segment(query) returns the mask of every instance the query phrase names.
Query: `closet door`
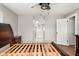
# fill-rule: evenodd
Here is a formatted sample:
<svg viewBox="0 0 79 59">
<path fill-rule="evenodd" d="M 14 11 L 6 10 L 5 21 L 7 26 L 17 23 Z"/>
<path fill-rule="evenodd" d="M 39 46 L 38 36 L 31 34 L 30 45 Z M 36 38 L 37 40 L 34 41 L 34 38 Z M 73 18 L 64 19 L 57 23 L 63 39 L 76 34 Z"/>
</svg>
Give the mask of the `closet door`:
<svg viewBox="0 0 79 59">
<path fill-rule="evenodd" d="M 75 36 L 75 19 L 71 18 L 70 20 L 69 18 L 68 25 L 68 36 L 69 40 L 67 41 L 69 41 L 69 45 L 74 45 L 76 43 L 75 39 L 76 41 Z"/>
<path fill-rule="evenodd" d="M 66 45 L 67 45 L 68 40 L 66 39 L 68 39 L 67 34 L 67 19 L 57 19 L 57 44 Z"/>
</svg>

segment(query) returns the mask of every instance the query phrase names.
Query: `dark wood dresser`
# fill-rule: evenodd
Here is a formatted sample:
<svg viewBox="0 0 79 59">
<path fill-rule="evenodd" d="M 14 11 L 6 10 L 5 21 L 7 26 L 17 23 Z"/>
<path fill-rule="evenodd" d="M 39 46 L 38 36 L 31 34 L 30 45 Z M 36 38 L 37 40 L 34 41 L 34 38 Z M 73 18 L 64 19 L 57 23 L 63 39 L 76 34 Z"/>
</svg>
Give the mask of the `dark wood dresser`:
<svg viewBox="0 0 79 59">
<path fill-rule="evenodd" d="M 76 37 L 76 54 L 74 55 L 79 56 L 79 35 L 75 35 Z"/>
</svg>

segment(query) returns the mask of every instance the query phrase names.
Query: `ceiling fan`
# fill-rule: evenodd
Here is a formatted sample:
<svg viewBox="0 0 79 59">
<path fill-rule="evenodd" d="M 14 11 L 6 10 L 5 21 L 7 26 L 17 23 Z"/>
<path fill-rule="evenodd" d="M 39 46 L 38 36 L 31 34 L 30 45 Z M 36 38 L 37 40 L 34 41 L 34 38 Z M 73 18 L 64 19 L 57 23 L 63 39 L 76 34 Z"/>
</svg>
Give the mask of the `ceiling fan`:
<svg viewBox="0 0 79 59">
<path fill-rule="evenodd" d="M 51 8 L 50 7 L 50 3 L 39 3 L 34 5 L 30 8 L 34 8 L 36 6 L 40 6 L 42 10 L 50 10 Z"/>
</svg>

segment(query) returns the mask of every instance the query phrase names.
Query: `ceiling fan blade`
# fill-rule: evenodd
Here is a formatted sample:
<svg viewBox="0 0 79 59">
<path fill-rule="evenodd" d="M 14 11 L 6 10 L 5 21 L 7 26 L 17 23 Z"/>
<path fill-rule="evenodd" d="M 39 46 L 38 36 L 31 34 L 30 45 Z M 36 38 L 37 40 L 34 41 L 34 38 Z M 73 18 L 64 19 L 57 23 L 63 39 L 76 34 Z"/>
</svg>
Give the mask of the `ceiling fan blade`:
<svg viewBox="0 0 79 59">
<path fill-rule="evenodd" d="M 30 7 L 33 8 L 34 8 L 34 7 L 39 5 L 39 3 L 36 4 Z"/>
</svg>

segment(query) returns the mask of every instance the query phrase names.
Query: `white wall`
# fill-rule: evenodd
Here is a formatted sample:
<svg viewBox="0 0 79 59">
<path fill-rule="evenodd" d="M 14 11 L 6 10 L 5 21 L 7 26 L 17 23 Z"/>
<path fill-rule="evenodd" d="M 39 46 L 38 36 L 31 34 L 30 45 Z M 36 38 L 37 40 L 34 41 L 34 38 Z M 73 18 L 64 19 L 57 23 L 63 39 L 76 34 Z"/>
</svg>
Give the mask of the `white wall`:
<svg viewBox="0 0 79 59">
<path fill-rule="evenodd" d="M 22 35 L 22 42 L 29 42 L 27 41 L 32 42 L 34 41 L 33 38 L 33 16 L 35 15 L 20 15 L 18 18 L 18 35 Z M 56 41 L 56 20 L 58 17 L 51 15 L 45 15 L 45 24 L 46 28 L 45 35 L 45 42 L 49 42 Z M 38 18 L 39 17 L 35 18 L 38 19 Z M 38 13 L 37 15 L 39 15 Z"/>
<path fill-rule="evenodd" d="M 46 42 L 50 42 L 55 41 L 56 37 L 56 17 L 52 15 L 46 15 L 45 22 L 46 29 L 45 32 L 45 40 Z"/>
<path fill-rule="evenodd" d="M 13 30 L 15 36 L 18 35 L 18 16 L 13 12 L 1 4 L 0 5 L 0 11 L 3 12 L 3 23 L 7 23 L 10 24 Z"/>
<path fill-rule="evenodd" d="M 64 18 L 69 18 L 73 16 L 74 15 L 76 15 L 75 24 L 75 34 L 78 35 L 79 35 L 79 8 L 75 10 L 65 15 L 64 14 Z M 76 40 L 75 42 L 75 48 L 76 46 Z"/>
<path fill-rule="evenodd" d="M 29 42 L 33 40 L 33 31 L 31 30 L 33 30 L 32 26 L 33 28 L 32 17 L 30 16 L 25 15 L 27 16 L 19 16 L 18 19 L 18 35 L 21 35 L 22 37 L 22 42 L 26 42 L 29 41 Z"/>
<path fill-rule="evenodd" d="M 76 25 L 77 23 L 76 27 L 76 31 L 74 31 L 78 33 L 75 33 L 79 35 L 79 26 L 78 28 L 79 24 L 79 8 L 75 10 L 65 15 L 64 14 L 64 18 L 68 18 L 71 17 L 71 16 L 76 14 L 77 19 L 76 20 Z"/>
<path fill-rule="evenodd" d="M 6 8 L 6 7 L 1 4 L 0 5 L 0 12 L 4 13 L 3 14 L 3 23 L 7 23 L 10 24 L 13 30 L 15 36 L 18 35 L 18 16 L 10 10 Z M 9 47 L 11 46 L 9 44 L 5 46 L 1 48 L 0 47 L 0 52 L 1 52 L 8 48 Z"/>
</svg>

